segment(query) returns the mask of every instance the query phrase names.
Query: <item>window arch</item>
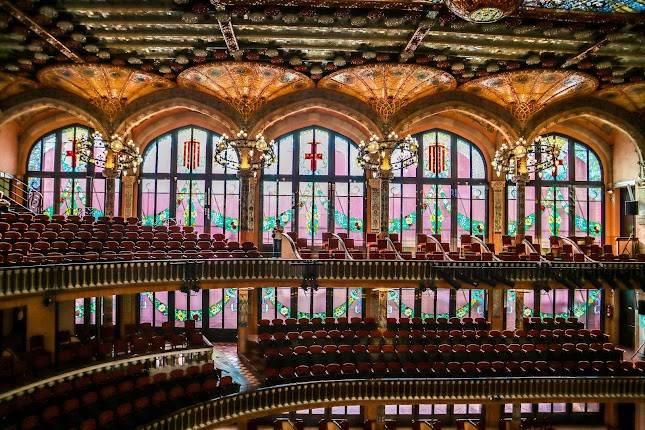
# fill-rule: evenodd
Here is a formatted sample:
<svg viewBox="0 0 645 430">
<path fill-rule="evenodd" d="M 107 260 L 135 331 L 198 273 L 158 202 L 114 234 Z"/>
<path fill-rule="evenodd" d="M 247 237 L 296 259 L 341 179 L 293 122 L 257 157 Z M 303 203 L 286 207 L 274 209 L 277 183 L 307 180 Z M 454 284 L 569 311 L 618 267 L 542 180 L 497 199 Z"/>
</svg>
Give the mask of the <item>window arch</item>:
<svg viewBox="0 0 645 430">
<path fill-rule="evenodd" d="M 213 160 L 213 146 L 219 139 L 219 135 L 211 131 L 194 126 L 186 126 L 169 132 L 153 140 L 144 151 L 140 182 L 139 214 L 144 225 L 159 225 L 172 218 L 179 225 L 194 226 L 198 231 L 202 231 L 225 234 L 227 239 L 237 240 L 239 229 L 239 181 L 236 176 L 237 170 L 223 167 Z"/>
<path fill-rule="evenodd" d="M 562 134 L 551 134 L 546 136 L 557 139 L 563 145 L 559 157 L 561 164 L 556 171 L 550 170 L 532 176 L 526 187 L 526 234 L 540 239 L 543 247 L 549 247 L 549 236 L 591 236 L 597 238 L 602 244 L 603 238 L 602 225 L 604 221 L 604 189 L 602 165 L 596 153 L 587 145 Z M 516 199 L 516 186 L 508 180 L 507 187 L 507 203 L 508 235 L 515 235 L 517 218 Z"/>
<path fill-rule="evenodd" d="M 398 233 L 404 246 L 414 246 L 417 232 L 427 234 L 440 234 L 443 241 L 454 240 L 464 234 L 485 235 L 488 215 L 487 208 L 487 196 L 486 165 L 481 151 L 473 144 L 460 136 L 450 132 L 436 129 L 424 132 L 415 136 L 419 142 L 419 162 L 415 165 L 396 170 L 390 185 L 389 216 L 390 221 L 388 231 L 392 233 Z"/>
<path fill-rule="evenodd" d="M 272 231 L 279 217 L 286 231 L 297 231 L 299 238 L 307 238 L 310 245 L 321 245 L 323 232 L 345 232 L 358 244 L 363 242 L 364 222 L 364 201 L 365 191 L 363 170 L 356 162 L 359 153 L 356 144 L 347 138 L 331 130 L 316 126 L 312 126 L 291 132 L 277 139 L 277 147 L 278 155 L 276 163 L 264 169 L 262 184 L 263 219 L 262 223 L 263 243 L 270 243 Z"/>
<path fill-rule="evenodd" d="M 55 130 L 43 136 L 34 144 L 30 150 L 27 163 L 26 175 L 28 184 L 43 193 L 43 212 L 52 215 L 56 214 L 75 215 L 90 213 L 96 217 L 104 215 L 105 207 L 106 181 L 102 174 L 103 169 L 93 164 L 82 161 L 74 149 L 74 142 L 90 135 L 93 131 L 81 125 L 73 125 Z M 119 214 L 120 201 L 119 196 L 120 180 L 116 179 L 115 215 Z"/>
</svg>

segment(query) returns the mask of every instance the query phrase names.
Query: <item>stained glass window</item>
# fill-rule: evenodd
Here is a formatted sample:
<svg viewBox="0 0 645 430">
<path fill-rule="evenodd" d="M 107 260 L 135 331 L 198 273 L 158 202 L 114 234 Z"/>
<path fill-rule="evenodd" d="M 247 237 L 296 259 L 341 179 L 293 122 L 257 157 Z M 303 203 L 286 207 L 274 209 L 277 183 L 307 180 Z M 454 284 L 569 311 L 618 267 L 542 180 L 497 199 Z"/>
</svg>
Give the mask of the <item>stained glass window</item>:
<svg viewBox="0 0 645 430">
<path fill-rule="evenodd" d="M 393 318 L 397 319 L 404 318 L 411 318 L 415 317 L 415 290 L 408 288 L 400 288 L 396 289 L 392 289 L 388 290 L 387 315 L 388 318 Z"/>
<path fill-rule="evenodd" d="M 262 239 L 264 244 L 272 242 L 271 235 L 278 218 L 286 232 L 297 232 L 299 238 L 306 238 L 311 245 L 321 245 L 323 232 L 344 232 L 359 245 L 363 241 L 364 223 L 364 201 L 365 191 L 363 170 L 356 164 L 357 146 L 348 139 L 330 130 L 319 127 L 308 127 L 288 134 L 277 139 L 278 160 L 274 164 L 264 169 L 261 189 L 263 213 L 262 226 Z"/>
<path fill-rule="evenodd" d="M 212 147 L 219 139 L 218 135 L 208 130 L 192 126 L 188 126 L 172 131 L 153 140 L 144 150 L 140 184 L 139 212 L 144 225 L 159 225 L 172 218 L 179 225 L 195 226 L 196 230 L 224 234 L 228 240 L 238 240 L 239 206 L 239 184 L 235 170 L 221 166 L 213 161 Z M 234 158 L 236 154 L 232 153 L 227 158 Z"/>
<path fill-rule="evenodd" d="M 596 239 L 596 243 L 603 243 L 602 227 L 604 216 L 604 192 L 602 168 L 598 156 L 586 145 L 566 136 L 553 134 L 548 136 L 562 145 L 562 149 L 558 157 L 560 163 L 556 169 L 550 169 L 532 177 L 526 187 L 526 217 L 525 222 L 527 234 L 539 239 L 542 247 L 549 248 L 549 236 L 590 236 Z M 514 236 L 516 231 L 516 188 L 510 181 L 507 185 L 507 230 L 509 235 Z"/>
<path fill-rule="evenodd" d="M 33 145 L 28 156 L 26 177 L 29 185 L 43 193 L 43 212 L 52 215 L 56 214 L 79 215 L 91 214 L 96 217 L 104 215 L 106 186 L 102 173 L 102 168 L 85 162 L 81 160 L 74 143 L 91 134 L 92 130 L 82 126 L 76 125 L 56 130 L 44 136 Z M 116 180 L 115 215 L 119 215 L 120 201 L 119 196 L 120 180 Z"/>
<path fill-rule="evenodd" d="M 487 222 L 487 195 L 486 168 L 483 156 L 480 150 L 470 142 L 452 133 L 441 130 L 431 130 L 415 136 L 420 143 L 419 164 L 395 171 L 390 190 L 389 212 L 390 220 L 388 229 L 390 233 L 398 233 L 404 246 L 414 246 L 416 242 L 416 232 L 441 235 L 444 242 L 458 239 L 463 234 L 472 234 L 485 235 Z"/>
</svg>

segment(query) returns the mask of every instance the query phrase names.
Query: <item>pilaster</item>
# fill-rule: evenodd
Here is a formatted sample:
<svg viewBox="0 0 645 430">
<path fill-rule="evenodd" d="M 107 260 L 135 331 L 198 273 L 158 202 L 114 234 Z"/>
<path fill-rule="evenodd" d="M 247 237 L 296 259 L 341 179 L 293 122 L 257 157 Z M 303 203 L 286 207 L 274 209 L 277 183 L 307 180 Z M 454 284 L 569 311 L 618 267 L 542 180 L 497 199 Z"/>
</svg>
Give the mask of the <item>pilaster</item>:
<svg viewBox="0 0 645 430">
<path fill-rule="evenodd" d="M 257 335 L 258 313 L 258 306 L 261 290 L 260 288 L 240 288 L 238 291 L 238 354 L 244 355 L 248 353 L 248 341 L 255 339 Z"/>
<path fill-rule="evenodd" d="M 121 192 L 122 202 L 121 209 L 122 207 L 121 213 L 123 217 L 132 217 L 136 216 L 136 211 L 135 196 L 137 196 L 136 190 L 137 180 L 136 176 L 122 176 L 121 187 L 122 187 Z"/>
<path fill-rule="evenodd" d="M 492 220 L 493 218 L 492 227 L 492 240 L 498 253 L 502 248 L 502 237 L 506 231 L 504 223 L 505 217 L 505 208 L 506 182 L 503 180 L 490 181 L 492 192 L 493 209 Z"/>
</svg>

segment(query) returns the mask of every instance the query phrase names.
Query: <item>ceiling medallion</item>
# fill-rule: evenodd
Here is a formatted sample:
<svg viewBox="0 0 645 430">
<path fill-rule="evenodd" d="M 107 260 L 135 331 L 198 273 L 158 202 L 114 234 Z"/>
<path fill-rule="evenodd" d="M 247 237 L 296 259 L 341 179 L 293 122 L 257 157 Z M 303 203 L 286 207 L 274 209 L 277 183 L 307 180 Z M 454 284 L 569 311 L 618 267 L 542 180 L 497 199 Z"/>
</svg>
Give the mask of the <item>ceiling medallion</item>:
<svg viewBox="0 0 645 430">
<path fill-rule="evenodd" d="M 522 0 L 446 0 L 446 4 L 454 14 L 467 21 L 478 23 L 492 23 L 510 15 L 517 10 Z"/>
</svg>

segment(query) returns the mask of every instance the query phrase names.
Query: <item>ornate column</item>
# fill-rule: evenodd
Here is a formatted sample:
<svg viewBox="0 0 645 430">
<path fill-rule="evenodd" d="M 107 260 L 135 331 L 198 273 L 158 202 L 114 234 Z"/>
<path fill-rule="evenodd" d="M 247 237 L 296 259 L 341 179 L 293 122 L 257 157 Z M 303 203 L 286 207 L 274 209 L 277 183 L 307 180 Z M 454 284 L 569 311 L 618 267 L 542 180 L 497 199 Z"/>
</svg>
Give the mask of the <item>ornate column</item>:
<svg viewBox="0 0 645 430">
<path fill-rule="evenodd" d="M 636 217 L 635 230 L 636 228 L 635 237 L 639 239 L 639 243 L 640 247 L 639 252 L 645 252 L 645 179 L 640 179 L 642 180 L 637 181 L 635 189 L 636 198 L 638 201 L 638 214 Z"/>
<path fill-rule="evenodd" d="M 491 322 L 491 330 L 503 330 L 504 305 L 505 297 L 505 290 L 498 288 L 489 288 L 488 291 L 488 316 Z"/>
<path fill-rule="evenodd" d="M 370 222 L 369 229 L 366 229 L 366 231 L 373 232 L 380 232 L 381 220 L 381 213 L 382 209 L 381 204 L 381 181 L 377 178 L 370 178 L 368 182 L 370 193 L 370 209 L 369 207 Z"/>
<path fill-rule="evenodd" d="M 121 213 L 123 217 L 134 217 L 136 214 L 136 210 L 134 204 L 136 194 L 135 189 L 137 182 L 137 178 L 134 176 L 123 176 L 122 179 L 121 189 L 122 199 L 122 209 Z"/>
<path fill-rule="evenodd" d="M 520 243 L 524 240 L 525 232 L 525 192 L 526 184 L 528 180 L 528 176 L 526 174 L 522 174 L 518 176 L 516 183 L 516 199 L 517 209 L 516 238 L 516 244 Z"/>
<path fill-rule="evenodd" d="M 387 234 L 389 230 L 389 190 L 390 184 L 393 174 L 391 170 L 383 171 L 385 170 L 379 170 L 380 186 L 380 231 Z"/>
<path fill-rule="evenodd" d="M 492 239 L 498 253 L 501 250 L 502 243 L 501 238 L 505 233 L 506 229 L 504 224 L 505 214 L 505 190 L 506 182 L 503 180 L 490 181 L 491 188 L 493 192 L 492 195 L 493 208 Z"/>
<path fill-rule="evenodd" d="M 102 326 L 113 326 L 113 295 L 104 296 L 100 299 L 102 299 L 102 305 L 100 308 L 102 311 Z"/>
<path fill-rule="evenodd" d="M 105 216 L 111 217 L 114 216 L 115 201 L 116 195 L 116 180 L 117 174 L 116 170 L 107 168 L 103 171 L 103 175 L 106 181 Z"/>
<path fill-rule="evenodd" d="M 512 406 L 512 417 L 511 421 L 510 430 L 521 430 L 521 403 L 513 403 Z"/>
<path fill-rule="evenodd" d="M 253 241 L 254 217 L 255 204 L 254 193 L 251 189 L 251 180 L 254 175 L 253 171 L 249 169 L 239 169 L 237 175 L 240 181 L 239 200 L 240 198 L 239 215 L 239 219 L 240 241 Z"/>
<path fill-rule="evenodd" d="M 515 292 L 516 296 L 515 305 L 515 330 L 522 330 L 524 327 L 523 313 L 524 307 L 524 297 L 525 291 L 520 289 L 516 289 Z"/>
<path fill-rule="evenodd" d="M 258 306 L 261 290 L 260 288 L 240 288 L 238 291 L 238 354 L 247 354 L 248 350 L 248 341 L 255 338 L 257 334 L 258 314 Z"/>
<path fill-rule="evenodd" d="M 387 326 L 387 307 L 388 293 L 388 289 L 384 288 L 376 289 L 378 296 L 377 318 L 376 319 L 377 325 L 380 330 L 386 330 Z"/>
<path fill-rule="evenodd" d="M 136 324 L 136 319 L 137 295 L 135 294 L 123 294 L 116 296 L 118 305 L 117 309 L 118 315 L 117 319 L 119 327 L 118 327 L 121 338 L 125 338 L 125 327 L 130 324 Z"/>
</svg>

